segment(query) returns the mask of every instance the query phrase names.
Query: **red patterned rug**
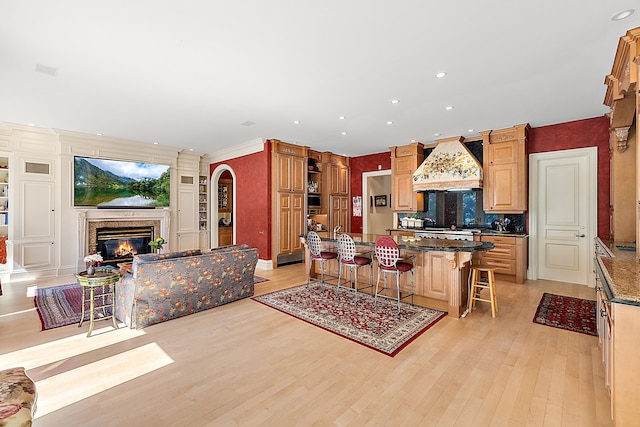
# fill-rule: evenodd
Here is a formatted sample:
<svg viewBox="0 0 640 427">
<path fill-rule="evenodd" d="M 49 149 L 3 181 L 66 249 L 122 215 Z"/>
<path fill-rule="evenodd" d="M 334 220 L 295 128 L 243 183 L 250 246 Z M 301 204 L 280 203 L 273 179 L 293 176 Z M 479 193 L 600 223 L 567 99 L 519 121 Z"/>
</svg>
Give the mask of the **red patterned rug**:
<svg viewBox="0 0 640 427">
<path fill-rule="evenodd" d="M 34 300 L 35 306 L 41 321 L 43 330 L 79 323 L 81 317 L 82 289 L 80 284 L 71 284 L 41 288 L 37 288 Z M 86 305 L 85 320 L 88 320 L 88 304 Z"/>
<path fill-rule="evenodd" d="M 544 293 L 538 306 L 533 322 L 536 323 L 591 335 L 597 336 L 596 315 L 596 301 L 566 296 Z"/>
<path fill-rule="evenodd" d="M 367 294 L 359 293 L 359 300 L 355 302 L 353 292 L 341 290 L 336 297 L 336 289 L 333 285 L 324 287 L 315 284 L 308 287 L 303 285 L 278 291 L 253 298 L 255 300 L 292 316 L 378 351 L 392 357 L 447 314 L 443 312 L 405 303 L 401 304 L 401 315 L 397 315 L 397 301 L 379 298 L 375 309 L 373 297 Z"/>
</svg>

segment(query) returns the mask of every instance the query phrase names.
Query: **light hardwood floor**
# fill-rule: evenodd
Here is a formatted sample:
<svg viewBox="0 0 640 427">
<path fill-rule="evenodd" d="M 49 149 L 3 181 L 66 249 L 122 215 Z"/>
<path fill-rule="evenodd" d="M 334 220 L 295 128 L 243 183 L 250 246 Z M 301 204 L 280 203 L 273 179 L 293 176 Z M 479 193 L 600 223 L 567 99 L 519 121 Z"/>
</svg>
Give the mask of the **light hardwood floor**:
<svg viewBox="0 0 640 427">
<path fill-rule="evenodd" d="M 547 281 L 529 281 L 521 285 L 498 281 L 499 314 L 493 320 L 488 304 L 483 303 L 465 319 L 444 318 L 397 355 L 394 359 L 248 299 L 136 331 L 124 327 L 114 332 L 105 321 L 97 324 L 98 335 L 86 338 L 87 325 L 63 327 L 43 332 L 27 288 L 73 282 L 71 277 L 3 285 L 4 295 L 0 297 L 0 367 L 25 366 L 38 385 L 38 409 L 34 426 L 289 426 L 377 425 L 396 426 L 611 426 L 610 412 L 597 338 L 535 324 L 531 321 L 543 291 L 594 299 L 593 288 Z M 257 295 L 305 282 L 303 265 L 298 264 L 255 273 L 271 280 L 255 286 Z"/>
</svg>

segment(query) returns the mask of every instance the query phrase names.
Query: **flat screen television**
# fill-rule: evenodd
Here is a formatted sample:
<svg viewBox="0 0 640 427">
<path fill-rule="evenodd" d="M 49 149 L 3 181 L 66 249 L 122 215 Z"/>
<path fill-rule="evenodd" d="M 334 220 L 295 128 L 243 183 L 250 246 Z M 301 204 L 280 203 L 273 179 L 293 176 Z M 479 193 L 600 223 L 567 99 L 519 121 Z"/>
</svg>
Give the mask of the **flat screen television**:
<svg viewBox="0 0 640 427">
<path fill-rule="evenodd" d="M 74 207 L 122 208 L 152 208 L 169 206 L 170 200 L 170 166 L 166 165 L 139 162 L 82 157 L 76 156 L 74 160 Z"/>
</svg>

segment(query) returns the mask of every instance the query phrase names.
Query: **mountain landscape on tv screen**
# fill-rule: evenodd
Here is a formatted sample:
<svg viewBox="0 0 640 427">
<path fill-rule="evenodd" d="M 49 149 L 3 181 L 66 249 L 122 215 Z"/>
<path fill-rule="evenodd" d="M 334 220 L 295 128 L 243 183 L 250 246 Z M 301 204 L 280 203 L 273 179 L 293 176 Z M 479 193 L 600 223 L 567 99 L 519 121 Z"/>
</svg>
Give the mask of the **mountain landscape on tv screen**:
<svg viewBox="0 0 640 427">
<path fill-rule="evenodd" d="M 75 157 L 74 162 L 74 206 L 121 207 L 146 207 L 169 206 L 170 183 L 169 166 L 142 163 Z"/>
</svg>

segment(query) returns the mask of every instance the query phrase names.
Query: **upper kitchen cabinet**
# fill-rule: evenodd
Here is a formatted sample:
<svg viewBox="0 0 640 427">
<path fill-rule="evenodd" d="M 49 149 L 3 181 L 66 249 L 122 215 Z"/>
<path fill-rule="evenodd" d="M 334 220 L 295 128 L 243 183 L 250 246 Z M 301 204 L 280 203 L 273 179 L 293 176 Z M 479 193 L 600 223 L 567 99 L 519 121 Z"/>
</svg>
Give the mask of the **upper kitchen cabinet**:
<svg viewBox="0 0 640 427">
<path fill-rule="evenodd" d="M 400 212 L 419 212 L 424 210 L 424 193 L 420 192 L 414 192 L 413 187 L 413 174 L 424 160 L 424 144 L 417 142 L 404 146 L 398 146 L 390 147 L 391 153 L 392 175 L 392 193 L 391 198 L 393 211 Z"/>
<path fill-rule="evenodd" d="M 528 194 L 527 185 L 527 172 L 526 149 L 528 132 L 530 128 L 528 124 L 522 124 L 505 129 L 480 132 L 483 138 L 484 198 L 484 211 L 488 213 L 524 213 L 527 209 Z"/>
<path fill-rule="evenodd" d="M 306 163 L 307 147 L 299 146 L 282 142 L 277 140 L 273 140 L 273 148 L 276 176 L 276 191 L 282 191 L 305 193 L 306 172 L 307 168 Z"/>
<path fill-rule="evenodd" d="M 330 195 L 349 195 L 349 158 L 344 156 L 334 154 L 326 151 L 323 155 L 323 162 L 327 165 L 328 171 L 328 183 L 327 187 Z"/>
</svg>

